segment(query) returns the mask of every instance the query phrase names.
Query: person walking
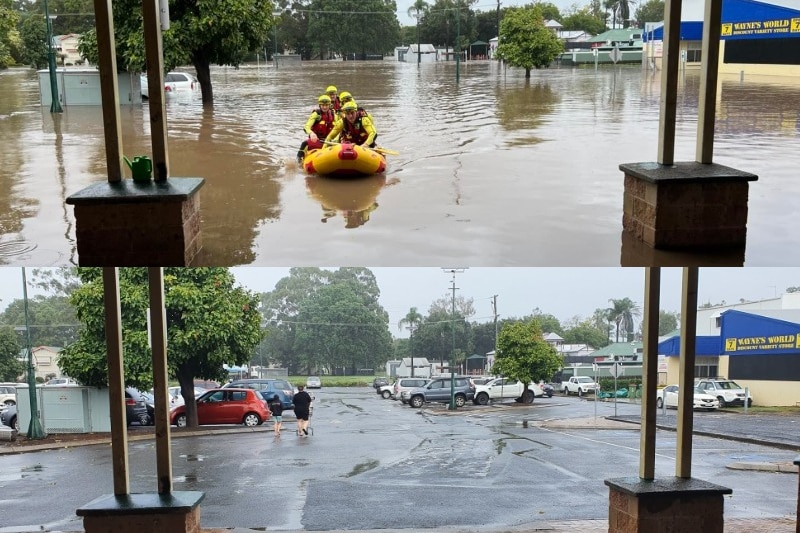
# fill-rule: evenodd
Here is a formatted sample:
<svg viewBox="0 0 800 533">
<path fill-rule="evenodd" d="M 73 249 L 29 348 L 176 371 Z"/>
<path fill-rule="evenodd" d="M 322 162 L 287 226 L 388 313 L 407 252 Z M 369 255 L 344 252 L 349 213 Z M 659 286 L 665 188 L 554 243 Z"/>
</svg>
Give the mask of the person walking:
<svg viewBox="0 0 800 533">
<path fill-rule="evenodd" d="M 294 410 L 297 420 L 297 427 L 298 435 L 303 436 L 308 436 L 308 430 L 310 411 L 312 400 L 311 396 L 305 391 L 303 385 L 298 385 L 298 392 L 293 397 Z"/>
<path fill-rule="evenodd" d="M 276 394 L 274 394 L 268 405 L 274 421 L 274 426 L 275 438 L 280 437 L 280 433 L 282 428 L 282 416 L 283 406 L 279 396 Z"/>
</svg>

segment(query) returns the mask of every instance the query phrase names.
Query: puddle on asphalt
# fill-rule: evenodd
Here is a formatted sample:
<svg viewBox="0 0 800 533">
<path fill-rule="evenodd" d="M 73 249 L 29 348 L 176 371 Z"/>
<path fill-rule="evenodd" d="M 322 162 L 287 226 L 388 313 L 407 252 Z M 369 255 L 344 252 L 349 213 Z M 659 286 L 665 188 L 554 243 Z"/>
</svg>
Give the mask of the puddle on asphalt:
<svg viewBox="0 0 800 533">
<path fill-rule="evenodd" d="M 202 480 L 195 474 L 190 474 L 188 475 L 180 476 L 176 476 L 172 479 L 174 483 L 197 483 Z"/>
<path fill-rule="evenodd" d="M 365 463 L 361 463 L 354 466 L 350 473 L 346 474 L 345 477 L 352 477 L 373 469 L 379 466 L 379 460 L 374 460 Z"/>
</svg>

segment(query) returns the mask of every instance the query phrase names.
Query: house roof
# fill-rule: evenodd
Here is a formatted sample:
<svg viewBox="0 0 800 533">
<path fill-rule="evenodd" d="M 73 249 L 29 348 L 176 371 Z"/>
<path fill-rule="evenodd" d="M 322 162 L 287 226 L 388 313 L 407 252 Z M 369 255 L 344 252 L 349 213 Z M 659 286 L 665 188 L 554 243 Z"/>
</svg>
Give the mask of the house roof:
<svg viewBox="0 0 800 533">
<path fill-rule="evenodd" d="M 422 357 L 414 357 L 414 367 L 430 366 L 430 364 L 427 359 L 428 358 Z M 402 365 L 410 367 L 411 365 L 411 357 L 407 357 L 402 359 Z"/>
<path fill-rule="evenodd" d="M 644 31 L 639 28 L 624 28 L 620 29 L 615 29 L 609 30 L 594 37 L 587 39 L 590 42 L 596 42 L 600 43 L 611 42 L 621 42 L 633 40 L 633 35 L 636 34 L 641 35 Z"/>
<path fill-rule="evenodd" d="M 632 356 L 637 354 L 637 349 L 642 349 L 642 342 L 636 342 L 630 343 L 626 342 L 617 342 L 595 351 L 590 354 L 593 357 L 601 357 L 614 355 L 619 356 Z"/>
</svg>

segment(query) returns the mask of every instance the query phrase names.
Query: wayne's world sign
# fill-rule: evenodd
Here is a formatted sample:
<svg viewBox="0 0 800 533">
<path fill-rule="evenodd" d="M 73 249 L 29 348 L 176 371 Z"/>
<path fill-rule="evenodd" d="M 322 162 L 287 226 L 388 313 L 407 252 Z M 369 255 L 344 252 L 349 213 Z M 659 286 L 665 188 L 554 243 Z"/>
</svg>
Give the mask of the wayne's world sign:
<svg viewBox="0 0 800 533">
<path fill-rule="evenodd" d="M 800 324 L 758 315 L 731 310 L 721 314 L 721 334 L 724 344 L 724 351 L 725 355 L 796 354 L 800 353 Z"/>
<path fill-rule="evenodd" d="M 721 38 L 725 40 L 800 37 L 800 11 L 787 7 L 775 5 L 765 2 L 746 0 L 726 0 L 722 5 L 721 28 Z"/>
</svg>

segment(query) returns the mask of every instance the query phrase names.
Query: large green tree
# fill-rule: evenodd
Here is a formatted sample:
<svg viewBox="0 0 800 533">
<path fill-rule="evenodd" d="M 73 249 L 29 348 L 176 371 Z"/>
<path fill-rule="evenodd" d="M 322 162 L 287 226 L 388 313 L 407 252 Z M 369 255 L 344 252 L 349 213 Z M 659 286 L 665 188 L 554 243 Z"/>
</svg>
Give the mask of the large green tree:
<svg viewBox="0 0 800 533">
<path fill-rule="evenodd" d="M 388 327 L 388 315 L 379 303 L 380 291 L 373 273 L 367 268 L 342 268 L 334 271 L 317 268 L 291 268 L 289 276 L 278 281 L 273 291 L 262 295 L 260 310 L 267 325 L 267 348 L 271 360 L 285 367 L 292 373 L 309 372 L 313 369 L 342 372 L 367 367 L 375 368 L 385 363 L 392 354 L 391 336 Z"/>
<path fill-rule="evenodd" d="M 81 285 L 76 275 L 77 269 L 69 267 L 61 268 L 33 269 L 27 279 L 29 290 L 37 289 L 45 294 L 36 294 L 28 298 L 28 313 L 26 318 L 24 299 L 16 299 L 8 303 L 5 309 L 0 315 L 0 325 L 6 325 L 13 328 L 24 329 L 27 325 L 30 330 L 31 345 L 38 346 L 64 347 L 76 341 L 81 325 L 69 300 L 70 294 Z"/>
<path fill-rule="evenodd" d="M 320 58 L 327 59 L 331 52 L 347 55 L 384 54 L 392 50 L 400 35 L 400 26 L 396 16 L 397 7 L 394 0 L 311 0 L 309 8 L 308 38 L 313 42 Z"/>
<path fill-rule="evenodd" d="M 619 342 L 620 333 L 624 333 L 624 342 L 630 342 L 634 340 L 635 323 L 635 319 L 641 317 L 641 309 L 638 304 L 627 297 L 620 299 L 610 299 L 611 306 L 608 310 L 609 321 L 614 323 L 616 327 L 616 333 L 615 342 Z"/>
<path fill-rule="evenodd" d="M 313 298 L 305 302 L 299 316 L 294 349 L 306 373 L 330 372 L 339 368 L 345 374 L 355 375 L 361 368 L 380 368 L 392 354 L 391 337 L 388 330 L 388 316 L 382 308 L 375 308 L 362 298 L 358 284 L 353 280 L 341 280 L 322 287 Z"/>
<path fill-rule="evenodd" d="M 23 373 L 25 369 L 23 363 L 18 359 L 21 347 L 20 346 L 18 336 L 12 328 L 8 327 L 0 327 L 0 381 L 11 382 L 15 382 Z"/>
<path fill-rule="evenodd" d="M 600 329 L 595 326 L 591 320 L 584 320 L 566 329 L 563 334 L 564 342 L 568 344 L 586 344 L 591 347 L 597 349 L 607 346 L 609 343 L 608 333 L 605 325 Z"/>
<path fill-rule="evenodd" d="M 536 320 L 525 322 L 515 322 L 504 325 L 498 336 L 498 346 L 492 373 L 521 381 L 526 385 L 522 397 L 527 398 L 528 384 L 533 381 L 545 380 L 549 381 L 555 372 L 563 366 L 563 360 L 552 345 L 544 341 L 541 327 Z"/>
<path fill-rule="evenodd" d="M 246 364 L 262 337 L 256 295 L 234 285 L 233 275 L 225 268 L 167 268 L 164 272 L 164 286 L 167 327 L 167 360 L 169 377 L 179 381 L 186 404 L 188 425 L 197 426 L 197 417 L 193 381 L 199 379 L 219 380 L 224 377 L 223 364 Z M 102 386 L 108 383 L 108 369 L 106 355 L 102 271 L 94 268 L 78 271 L 83 285 L 72 294 L 71 302 L 75 306 L 78 318 L 85 325 L 78 340 L 63 351 L 58 364 L 62 371 L 85 385 Z M 149 305 L 147 269 L 124 268 L 119 270 L 124 367 L 126 384 L 143 390 L 152 387 L 152 359 L 148 342 L 147 311 Z"/>
<path fill-rule="evenodd" d="M 19 35 L 16 28 L 19 16 L 13 9 L 12 0 L 0 0 L 0 70 L 4 69 L 13 64 L 12 50 L 19 47 Z"/>
<path fill-rule="evenodd" d="M 605 20 L 603 16 L 599 16 L 593 13 L 589 8 L 585 6 L 566 15 L 561 22 L 563 29 L 572 31 L 577 30 L 584 31 L 592 35 L 598 35 L 606 30 Z"/>
<path fill-rule="evenodd" d="M 23 45 L 22 61 L 26 64 L 38 69 L 45 68 L 48 64 L 48 54 L 46 34 L 46 24 L 43 17 L 39 16 L 29 16 L 23 20 L 20 30 L 20 35 Z"/>
<path fill-rule="evenodd" d="M 187 63 L 193 64 L 201 87 L 203 104 L 213 103 L 213 90 L 210 77 L 210 68 L 212 64 L 238 67 L 249 53 L 263 49 L 263 44 L 267 42 L 275 22 L 272 14 L 274 7 L 272 0 L 218 0 L 213 2 L 192 0 L 170 0 L 169 5 L 171 27 L 163 33 L 164 65 L 166 71 Z M 144 71 L 146 67 L 141 2 L 137 0 L 117 0 L 113 3 L 117 62 L 118 69 L 132 71 Z M 98 56 L 95 31 L 88 31 L 82 37 L 79 49 L 92 63 L 97 64 Z"/>
<path fill-rule="evenodd" d="M 413 345 L 413 341 L 414 331 L 418 328 L 424 317 L 419 313 L 416 307 L 411 307 L 406 315 L 398 323 L 398 329 L 408 328 L 410 333 L 409 342 L 409 354 L 412 359 L 411 376 L 414 377 L 414 369 L 413 360 L 414 356 Z"/>
<path fill-rule="evenodd" d="M 520 9 L 510 9 L 501 22 L 499 43 L 497 51 L 497 57 L 513 67 L 523 68 L 525 72 L 525 78 L 530 78 L 531 68 L 543 68 L 549 66 L 563 50 L 563 43 L 555 34 L 544 26 L 543 18 L 539 9 L 534 7 L 527 7 Z"/>
<path fill-rule="evenodd" d="M 650 22 L 660 22 L 664 20 L 665 8 L 665 4 L 664 0 L 650 0 L 645 3 L 640 4 L 638 8 L 636 9 L 634 17 L 638 28 L 644 28 L 645 23 Z"/>
</svg>

